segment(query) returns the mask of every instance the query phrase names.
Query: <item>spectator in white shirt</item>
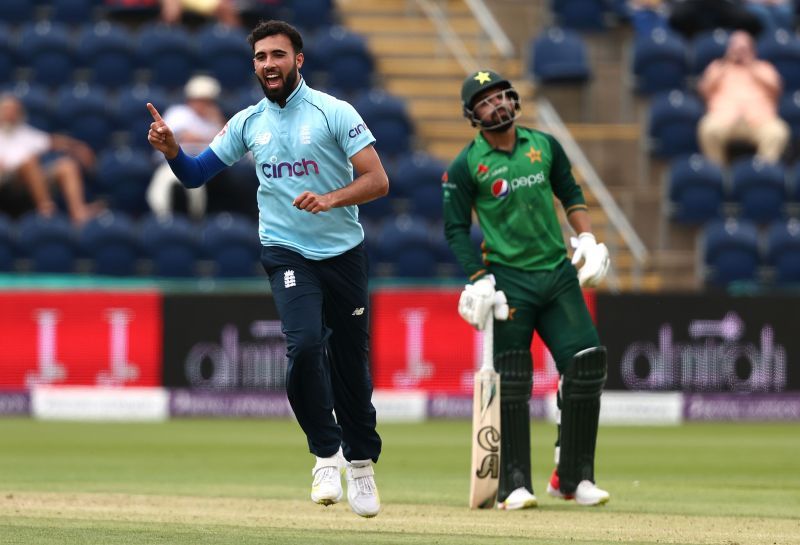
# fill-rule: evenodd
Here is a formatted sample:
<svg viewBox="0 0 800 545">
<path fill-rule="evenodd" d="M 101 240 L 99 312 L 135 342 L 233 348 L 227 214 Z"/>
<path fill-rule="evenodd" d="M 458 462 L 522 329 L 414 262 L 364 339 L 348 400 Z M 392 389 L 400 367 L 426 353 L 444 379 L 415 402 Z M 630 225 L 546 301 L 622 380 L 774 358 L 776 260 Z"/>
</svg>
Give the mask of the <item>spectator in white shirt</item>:
<svg viewBox="0 0 800 545">
<path fill-rule="evenodd" d="M 97 204 L 87 205 L 84 194 L 84 181 L 82 168 L 91 169 L 95 161 L 95 154 L 88 145 L 69 136 L 44 132 L 26 123 L 24 106 L 18 98 L 11 93 L 0 94 L 0 194 L 0 204 L 6 204 L 14 200 L 14 193 L 20 183 L 27 188 L 36 211 L 45 216 L 50 216 L 58 210 L 50 189 L 50 182 L 54 181 L 60 188 L 67 210 L 73 222 L 81 225 L 96 212 Z M 23 210 L 5 210 L 15 215 Z"/>
</svg>

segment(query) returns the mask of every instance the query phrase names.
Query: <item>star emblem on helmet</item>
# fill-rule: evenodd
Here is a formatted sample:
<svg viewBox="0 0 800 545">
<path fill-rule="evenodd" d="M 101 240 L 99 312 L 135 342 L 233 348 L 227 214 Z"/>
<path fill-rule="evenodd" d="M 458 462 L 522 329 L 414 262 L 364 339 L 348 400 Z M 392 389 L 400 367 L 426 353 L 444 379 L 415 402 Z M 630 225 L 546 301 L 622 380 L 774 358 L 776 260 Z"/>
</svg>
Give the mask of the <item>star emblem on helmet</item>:
<svg viewBox="0 0 800 545">
<path fill-rule="evenodd" d="M 480 71 L 478 72 L 477 72 L 473 79 L 477 81 L 480 85 L 481 84 L 491 81 L 491 77 L 489 73 L 489 72 L 484 71 Z"/>
<path fill-rule="evenodd" d="M 533 146 L 531 146 L 529 152 L 525 154 L 530 160 L 531 164 L 537 162 L 543 162 L 541 157 L 542 153 L 540 150 L 536 150 Z"/>
</svg>

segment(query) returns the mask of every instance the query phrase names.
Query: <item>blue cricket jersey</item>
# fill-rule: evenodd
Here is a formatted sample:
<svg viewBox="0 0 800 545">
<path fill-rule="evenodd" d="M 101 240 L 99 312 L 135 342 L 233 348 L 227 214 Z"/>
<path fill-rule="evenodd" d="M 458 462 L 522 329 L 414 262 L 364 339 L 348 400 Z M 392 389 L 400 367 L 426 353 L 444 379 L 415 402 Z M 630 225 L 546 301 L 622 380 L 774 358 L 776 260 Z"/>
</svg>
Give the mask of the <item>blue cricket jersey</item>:
<svg viewBox="0 0 800 545">
<path fill-rule="evenodd" d="M 321 195 L 348 185 L 353 181 L 353 168 L 350 157 L 376 141 L 360 116 L 350 104 L 322 92 L 312 89 L 301 79 L 297 87 L 288 98 L 283 108 L 265 98 L 255 105 L 238 112 L 210 144 L 211 150 L 227 165 L 232 165 L 249 151 L 253 153 L 259 184 L 257 199 L 259 210 L 259 234 L 262 246 L 282 246 L 297 252 L 309 259 L 319 260 L 337 256 L 358 245 L 365 236 L 358 219 L 358 206 L 339 207 L 315 214 L 295 208 L 291 202 L 306 189 Z"/>
</svg>

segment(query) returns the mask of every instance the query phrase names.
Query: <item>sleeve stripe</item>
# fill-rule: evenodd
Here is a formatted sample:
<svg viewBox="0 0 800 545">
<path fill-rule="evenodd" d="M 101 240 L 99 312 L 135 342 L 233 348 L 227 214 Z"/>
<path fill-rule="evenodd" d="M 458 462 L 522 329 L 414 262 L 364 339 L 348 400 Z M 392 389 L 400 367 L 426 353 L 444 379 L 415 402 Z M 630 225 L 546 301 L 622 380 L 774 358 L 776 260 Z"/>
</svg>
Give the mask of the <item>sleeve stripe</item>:
<svg viewBox="0 0 800 545">
<path fill-rule="evenodd" d="M 566 209 L 565 214 L 566 212 L 566 215 L 572 214 L 571 213 L 579 210 L 588 211 L 588 207 L 584 204 L 575 204 Z"/>
</svg>

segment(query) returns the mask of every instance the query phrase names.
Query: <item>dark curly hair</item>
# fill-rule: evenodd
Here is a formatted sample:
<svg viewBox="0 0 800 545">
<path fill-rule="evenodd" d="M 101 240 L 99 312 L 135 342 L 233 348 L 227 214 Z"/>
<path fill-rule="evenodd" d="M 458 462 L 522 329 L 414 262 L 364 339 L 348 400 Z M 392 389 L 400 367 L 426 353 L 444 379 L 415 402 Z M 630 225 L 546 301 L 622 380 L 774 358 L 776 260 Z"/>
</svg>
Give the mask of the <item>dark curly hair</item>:
<svg viewBox="0 0 800 545">
<path fill-rule="evenodd" d="M 266 37 L 283 34 L 287 36 L 291 42 L 296 54 L 302 52 L 303 48 L 303 40 L 301 35 L 297 29 L 287 22 L 279 20 L 260 21 L 247 38 L 250 45 L 253 50 L 255 43 Z"/>
</svg>

